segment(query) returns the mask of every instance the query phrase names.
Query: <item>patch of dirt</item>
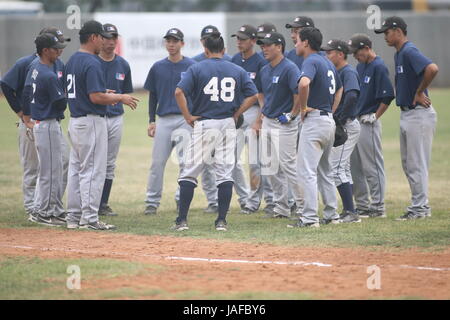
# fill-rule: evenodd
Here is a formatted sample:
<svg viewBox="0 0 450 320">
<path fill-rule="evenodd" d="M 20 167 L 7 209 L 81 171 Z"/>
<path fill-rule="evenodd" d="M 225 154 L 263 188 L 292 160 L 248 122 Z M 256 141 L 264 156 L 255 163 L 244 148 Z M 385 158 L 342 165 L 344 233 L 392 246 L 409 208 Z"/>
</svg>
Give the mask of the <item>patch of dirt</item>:
<svg viewBox="0 0 450 320">
<path fill-rule="evenodd" d="M 264 244 L 254 244 L 183 237 L 157 236 L 143 236 L 113 233 L 85 232 L 73 232 L 61 229 L 0 229 L 0 255 L 17 256 L 34 256 L 42 258 L 106 258 L 134 262 L 139 262 L 162 266 L 161 270 L 136 276 L 112 278 L 107 281 L 96 280 L 82 281 L 82 288 L 93 290 L 103 289 L 114 290 L 126 287 L 149 290 L 161 290 L 170 294 L 194 291 L 206 294 L 210 293 L 269 292 L 292 293 L 299 292 L 311 294 L 314 298 L 327 299 L 357 299 L 409 297 L 419 297 L 433 299 L 450 299 L 450 249 L 437 252 L 422 252 L 416 249 L 398 250 L 394 251 L 340 248 L 283 247 Z M 373 264 L 380 268 L 381 289 L 377 290 L 369 290 L 367 286 L 368 278 L 375 276 L 366 269 Z M 235 261 L 196 261 L 176 260 L 172 257 L 181 257 L 249 261 L 285 262 L 289 264 L 263 263 L 239 263 Z M 294 262 L 315 262 L 319 264 L 294 264 Z"/>
</svg>

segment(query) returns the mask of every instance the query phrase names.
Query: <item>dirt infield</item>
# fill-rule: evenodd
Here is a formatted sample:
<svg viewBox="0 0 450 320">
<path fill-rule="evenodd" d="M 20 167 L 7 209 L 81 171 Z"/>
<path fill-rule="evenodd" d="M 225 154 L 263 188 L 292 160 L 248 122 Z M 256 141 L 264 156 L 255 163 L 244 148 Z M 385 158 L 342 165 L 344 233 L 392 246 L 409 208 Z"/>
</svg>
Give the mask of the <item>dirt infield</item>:
<svg viewBox="0 0 450 320">
<path fill-rule="evenodd" d="M 0 255 L 11 256 L 36 256 L 42 258 L 106 258 L 146 263 L 162 266 L 160 272 L 128 277 L 120 277 L 104 281 L 82 281 L 82 289 L 113 289 L 127 287 L 155 289 L 174 294 L 187 291 L 195 291 L 205 293 L 274 292 L 290 293 L 299 292 L 311 294 L 313 298 L 326 299 L 359 299 L 417 297 L 433 299 L 450 299 L 450 249 L 436 252 L 420 251 L 416 249 L 400 250 L 292 247 L 284 247 L 262 244 L 254 244 L 183 237 L 153 236 L 142 236 L 113 233 L 83 232 L 72 232 L 60 229 L 0 229 Z M 373 264 L 381 269 L 381 290 L 371 290 L 367 289 L 367 279 L 371 276 L 366 269 Z"/>
</svg>

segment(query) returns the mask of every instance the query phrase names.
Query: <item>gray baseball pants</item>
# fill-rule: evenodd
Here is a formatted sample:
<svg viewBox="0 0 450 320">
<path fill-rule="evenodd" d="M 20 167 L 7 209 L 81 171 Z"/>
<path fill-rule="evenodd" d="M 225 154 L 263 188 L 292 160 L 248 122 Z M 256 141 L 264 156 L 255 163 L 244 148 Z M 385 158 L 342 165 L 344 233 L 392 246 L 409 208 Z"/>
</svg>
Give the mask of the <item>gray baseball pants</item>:
<svg viewBox="0 0 450 320">
<path fill-rule="evenodd" d="M 335 124 L 331 112 L 326 115 L 321 115 L 319 110 L 315 110 L 308 113 L 303 122 L 299 140 L 298 153 L 298 180 L 303 188 L 304 196 L 304 204 L 301 219 L 303 223 L 315 223 L 319 222 L 318 209 L 318 191 L 321 194 L 324 206 L 324 210 L 323 215 L 325 219 L 336 219 L 339 217 L 336 211 L 337 205 L 336 188 L 332 176 L 332 168 L 330 156 L 334 141 L 335 129 Z"/>
<path fill-rule="evenodd" d="M 107 158 L 106 179 L 113 180 L 115 176 L 114 173 L 116 166 L 116 161 L 121 143 L 123 127 L 123 114 L 118 116 L 110 117 L 106 117 L 107 131 L 108 143 L 107 154 Z"/>
<path fill-rule="evenodd" d="M 414 109 L 407 111 L 401 111 L 400 120 L 400 146 L 402 166 L 409 183 L 411 192 L 411 204 L 406 210 L 422 216 L 431 215 L 431 209 L 428 202 L 428 172 L 432 148 L 432 142 L 435 131 L 437 119 L 437 115 L 433 107 L 426 108 L 419 106 Z"/>
<path fill-rule="evenodd" d="M 70 155 L 68 179 L 68 197 L 67 220 L 81 224 L 94 223 L 98 221 L 98 212 L 103 188 L 106 175 L 107 155 L 107 127 L 105 118 L 95 115 L 87 115 L 86 117 L 70 118 L 69 125 L 69 138 L 72 147 Z"/>
<path fill-rule="evenodd" d="M 382 147 L 381 136 L 382 128 L 381 121 L 378 120 L 371 124 L 360 122 L 361 129 L 359 139 L 351 156 L 351 172 L 353 180 L 353 191 L 357 210 L 369 210 L 375 212 L 385 212 L 385 204 L 384 200 L 385 192 L 385 182 L 384 159 L 382 153 Z"/>
</svg>

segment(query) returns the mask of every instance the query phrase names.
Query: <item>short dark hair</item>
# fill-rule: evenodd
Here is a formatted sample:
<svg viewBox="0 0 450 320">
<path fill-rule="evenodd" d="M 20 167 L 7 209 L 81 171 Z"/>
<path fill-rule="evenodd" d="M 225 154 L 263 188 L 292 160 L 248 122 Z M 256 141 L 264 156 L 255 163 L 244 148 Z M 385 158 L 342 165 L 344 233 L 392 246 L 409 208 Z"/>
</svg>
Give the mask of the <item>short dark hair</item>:
<svg viewBox="0 0 450 320">
<path fill-rule="evenodd" d="M 317 51 L 321 51 L 320 50 L 322 43 L 323 38 L 322 34 L 320 30 L 314 27 L 305 27 L 307 28 L 302 28 L 300 32 L 299 31 L 299 36 L 302 42 L 303 41 L 308 40 L 309 44 L 313 50 Z"/>
<path fill-rule="evenodd" d="M 220 33 L 213 33 L 208 36 L 204 38 L 204 46 L 212 53 L 220 53 L 224 50 L 225 46 L 224 44 L 224 40 Z"/>
<path fill-rule="evenodd" d="M 89 40 L 89 38 L 93 33 L 89 34 L 80 34 L 79 36 L 80 40 L 80 44 L 86 44 Z"/>
</svg>

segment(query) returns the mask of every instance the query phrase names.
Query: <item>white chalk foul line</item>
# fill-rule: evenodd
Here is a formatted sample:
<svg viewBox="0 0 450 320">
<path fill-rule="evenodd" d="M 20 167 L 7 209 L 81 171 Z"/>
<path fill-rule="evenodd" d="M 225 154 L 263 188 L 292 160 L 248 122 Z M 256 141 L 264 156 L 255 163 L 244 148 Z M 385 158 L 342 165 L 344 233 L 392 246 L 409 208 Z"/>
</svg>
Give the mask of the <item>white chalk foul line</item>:
<svg viewBox="0 0 450 320">
<path fill-rule="evenodd" d="M 111 255 L 124 256 L 128 256 L 149 257 L 170 260 L 193 261 L 219 263 L 230 263 L 253 264 L 263 264 L 286 265 L 317 266 L 315 267 L 331 267 L 334 265 L 317 262 L 291 261 L 275 261 L 253 260 L 246 260 L 224 259 L 210 258 L 188 257 L 165 256 L 157 255 L 134 253 L 133 254 L 122 252 L 107 252 Z M 49 251 L 72 252 L 86 254 L 105 254 L 102 252 L 87 250 L 58 248 L 45 248 L 16 245 L 0 244 L 0 247 L 31 250 Z M 450 271 L 450 268 L 443 268 L 423 266 L 395 265 L 385 265 L 388 267 L 395 267 L 431 271 Z"/>
</svg>

